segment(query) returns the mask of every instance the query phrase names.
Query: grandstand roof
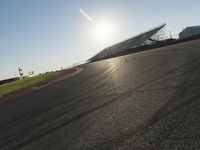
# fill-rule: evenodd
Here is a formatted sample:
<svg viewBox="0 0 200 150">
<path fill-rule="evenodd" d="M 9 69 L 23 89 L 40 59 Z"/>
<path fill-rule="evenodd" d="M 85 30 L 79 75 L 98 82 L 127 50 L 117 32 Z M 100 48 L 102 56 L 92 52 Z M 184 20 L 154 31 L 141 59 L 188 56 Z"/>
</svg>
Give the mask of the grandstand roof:
<svg viewBox="0 0 200 150">
<path fill-rule="evenodd" d="M 98 57 L 96 58 L 99 58 L 104 57 L 115 54 L 130 48 L 140 46 L 138 45 L 142 45 L 153 36 L 160 30 L 165 26 L 167 25 L 165 23 L 161 25 L 153 28 L 136 36 L 134 36 L 134 37 L 121 42 L 107 48 L 103 50 L 99 53 L 92 58 Z"/>
</svg>

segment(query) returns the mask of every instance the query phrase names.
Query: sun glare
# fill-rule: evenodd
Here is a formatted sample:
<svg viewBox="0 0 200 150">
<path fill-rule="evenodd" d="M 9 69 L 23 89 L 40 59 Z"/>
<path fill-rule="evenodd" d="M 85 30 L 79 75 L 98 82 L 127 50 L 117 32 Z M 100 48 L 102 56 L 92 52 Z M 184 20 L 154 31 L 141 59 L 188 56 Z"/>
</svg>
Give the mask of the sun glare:
<svg viewBox="0 0 200 150">
<path fill-rule="evenodd" d="M 111 40 L 114 35 L 114 31 L 115 33 L 114 29 L 115 29 L 113 24 L 109 22 L 104 21 L 106 22 L 102 22 L 95 24 L 94 25 L 94 35 L 97 40 Z"/>
</svg>

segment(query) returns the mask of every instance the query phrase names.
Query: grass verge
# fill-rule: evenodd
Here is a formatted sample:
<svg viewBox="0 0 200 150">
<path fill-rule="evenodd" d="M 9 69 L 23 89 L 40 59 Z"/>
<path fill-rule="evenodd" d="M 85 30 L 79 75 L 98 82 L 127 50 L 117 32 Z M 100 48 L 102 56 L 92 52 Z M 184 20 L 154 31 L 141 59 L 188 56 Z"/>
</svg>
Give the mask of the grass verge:
<svg viewBox="0 0 200 150">
<path fill-rule="evenodd" d="M 59 74 L 56 72 L 49 72 L 51 73 L 47 73 L 40 75 L 38 75 L 33 77 L 27 78 L 20 80 L 14 81 L 6 84 L 0 85 L 0 98 L 5 97 L 5 96 L 13 94 L 21 91 L 32 87 L 38 85 L 43 84 L 56 77 Z"/>
</svg>

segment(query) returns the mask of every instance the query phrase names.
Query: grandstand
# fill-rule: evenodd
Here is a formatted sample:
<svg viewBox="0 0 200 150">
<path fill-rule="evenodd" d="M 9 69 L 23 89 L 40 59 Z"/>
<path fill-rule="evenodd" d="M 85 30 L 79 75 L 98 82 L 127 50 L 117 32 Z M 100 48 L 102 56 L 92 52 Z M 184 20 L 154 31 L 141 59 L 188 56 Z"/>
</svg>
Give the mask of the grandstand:
<svg viewBox="0 0 200 150">
<path fill-rule="evenodd" d="M 160 38 L 162 38 L 161 36 L 162 30 L 166 25 L 166 23 L 160 25 L 149 30 L 131 38 L 116 44 L 107 48 L 106 48 L 96 55 L 89 60 L 90 61 L 97 60 L 101 59 L 106 58 L 112 55 L 117 55 L 115 54 L 120 53 L 127 50 L 127 49 L 134 48 L 138 47 L 139 46 L 148 44 L 149 45 L 156 42 L 159 42 Z"/>
</svg>

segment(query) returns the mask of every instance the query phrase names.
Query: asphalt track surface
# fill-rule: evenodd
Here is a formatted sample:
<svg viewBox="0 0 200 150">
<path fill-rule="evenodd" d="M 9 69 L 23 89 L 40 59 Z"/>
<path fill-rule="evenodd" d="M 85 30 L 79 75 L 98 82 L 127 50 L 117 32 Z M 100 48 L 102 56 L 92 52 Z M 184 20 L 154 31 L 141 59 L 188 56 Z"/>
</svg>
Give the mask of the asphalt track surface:
<svg viewBox="0 0 200 150">
<path fill-rule="evenodd" d="M 89 150 L 108 150 L 147 149 L 200 149 L 200 40 L 190 42 L 184 43 L 152 50 L 101 61 L 83 66 L 83 71 L 74 76 L 39 90 L 17 98 L 0 105 L 0 150 L 18 149 L 23 150 Z"/>
</svg>

